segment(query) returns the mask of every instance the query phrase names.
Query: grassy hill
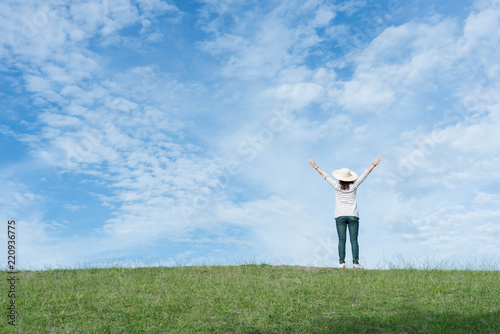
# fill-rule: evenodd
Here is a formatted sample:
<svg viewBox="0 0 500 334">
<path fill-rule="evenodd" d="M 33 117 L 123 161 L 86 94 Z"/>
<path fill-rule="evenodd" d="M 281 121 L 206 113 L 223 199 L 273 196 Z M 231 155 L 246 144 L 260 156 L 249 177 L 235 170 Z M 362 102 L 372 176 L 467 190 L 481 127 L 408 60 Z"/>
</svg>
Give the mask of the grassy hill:
<svg viewBox="0 0 500 334">
<path fill-rule="evenodd" d="M 18 316 L 15 328 L 7 324 L 6 316 L 1 318 L 0 333 L 209 333 L 439 333 L 500 333 L 500 271 L 393 270 L 364 270 L 258 265 L 231 266 L 120 268 L 34 271 L 17 272 L 16 299 Z M 8 286 L 4 283 L 5 292 L 0 295 L 2 308 L 6 312 Z M 2 282 L 6 281 L 7 274 L 4 270 Z"/>
</svg>

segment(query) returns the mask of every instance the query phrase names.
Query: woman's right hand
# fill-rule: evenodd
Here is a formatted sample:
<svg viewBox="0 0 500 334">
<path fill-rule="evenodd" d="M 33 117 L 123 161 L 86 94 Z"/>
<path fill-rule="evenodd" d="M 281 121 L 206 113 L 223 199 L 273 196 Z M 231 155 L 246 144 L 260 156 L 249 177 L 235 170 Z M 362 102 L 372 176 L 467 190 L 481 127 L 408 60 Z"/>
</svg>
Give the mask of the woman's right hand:
<svg viewBox="0 0 500 334">
<path fill-rule="evenodd" d="M 381 157 L 379 156 L 377 156 L 374 160 L 373 164 L 376 166 L 381 161 Z"/>
</svg>

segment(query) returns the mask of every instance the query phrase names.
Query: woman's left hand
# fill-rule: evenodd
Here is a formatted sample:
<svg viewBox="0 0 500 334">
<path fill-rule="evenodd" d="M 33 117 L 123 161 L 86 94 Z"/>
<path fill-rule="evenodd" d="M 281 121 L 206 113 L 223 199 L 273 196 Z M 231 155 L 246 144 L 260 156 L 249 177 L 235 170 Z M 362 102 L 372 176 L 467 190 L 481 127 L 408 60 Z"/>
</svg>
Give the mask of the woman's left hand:
<svg viewBox="0 0 500 334">
<path fill-rule="evenodd" d="M 317 166 L 313 160 L 311 159 L 309 159 L 309 163 L 310 163 L 312 167 L 317 168 Z"/>
</svg>

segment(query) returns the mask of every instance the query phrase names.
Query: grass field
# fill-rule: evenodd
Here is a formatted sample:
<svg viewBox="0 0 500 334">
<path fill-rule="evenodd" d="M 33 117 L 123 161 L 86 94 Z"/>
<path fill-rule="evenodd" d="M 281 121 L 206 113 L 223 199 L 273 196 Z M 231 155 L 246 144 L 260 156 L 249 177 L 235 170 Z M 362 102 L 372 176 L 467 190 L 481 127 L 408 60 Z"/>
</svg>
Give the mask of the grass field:
<svg viewBox="0 0 500 334">
<path fill-rule="evenodd" d="M 32 271 L 18 272 L 16 286 L 17 321 L 15 327 L 8 325 L 6 316 L 2 317 L 0 328 L 1 333 L 364 333 L 500 333 L 500 271 L 424 270 L 363 270 L 261 265 L 228 266 L 121 268 Z M 3 284 L 5 292 L 1 294 L 1 305 L 6 315 L 8 285 Z M 6 282 L 7 274 L 4 270 L 2 282 Z"/>
</svg>

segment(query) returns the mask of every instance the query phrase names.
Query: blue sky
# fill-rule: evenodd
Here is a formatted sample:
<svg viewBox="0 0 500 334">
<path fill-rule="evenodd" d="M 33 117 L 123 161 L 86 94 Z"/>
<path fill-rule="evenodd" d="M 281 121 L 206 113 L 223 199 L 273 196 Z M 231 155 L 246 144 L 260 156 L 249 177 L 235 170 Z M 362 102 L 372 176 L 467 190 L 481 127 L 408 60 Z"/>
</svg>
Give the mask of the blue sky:
<svg viewBox="0 0 500 334">
<path fill-rule="evenodd" d="M 360 220 L 360 260 L 367 268 L 385 268 L 390 262 L 417 261 L 479 266 L 498 261 L 500 229 L 500 91 L 500 1 L 257 1 L 218 0 L 182 1 L 139 0 L 75 1 L 44 1 L 3 1 L 0 5 L 1 149 L 0 178 L 2 186 L 0 209 L 3 218 L 18 220 L 18 254 L 21 267 L 29 269 L 116 265 L 236 264 L 250 262 L 334 267 L 338 263 L 333 190 L 307 162 L 310 157 L 327 173 L 345 166 L 361 174 L 379 154 L 383 160 L 357 191 Z"/>
</svg>

